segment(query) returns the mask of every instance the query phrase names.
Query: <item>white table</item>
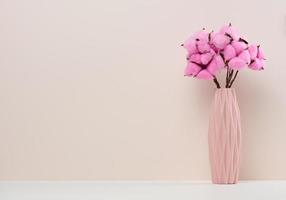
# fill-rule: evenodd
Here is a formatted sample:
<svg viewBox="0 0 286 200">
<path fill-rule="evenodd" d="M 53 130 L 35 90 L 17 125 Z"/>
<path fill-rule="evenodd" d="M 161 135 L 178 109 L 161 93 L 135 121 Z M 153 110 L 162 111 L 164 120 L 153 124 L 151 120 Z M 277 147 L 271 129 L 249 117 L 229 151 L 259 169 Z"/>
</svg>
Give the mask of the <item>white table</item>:
<svg viewBox="0 0 286 200">
<path fill-rule="evenodd" d="M 0 199 L 3 200 L 85 200 L 155 200 L 237 200 L 286 200 L 286 181 L 244 181 L 234 185 L 214 185 L 207 182 L 190 182 L 184 181 L 180 182 L 149 181 L 74 181 L 70 182 L 66 181 L 62 182 L 48 181 L 39 182 L 39 181 L 24 182 L 18 181 L 2 181 L 0 184 Z"/>
</svg>

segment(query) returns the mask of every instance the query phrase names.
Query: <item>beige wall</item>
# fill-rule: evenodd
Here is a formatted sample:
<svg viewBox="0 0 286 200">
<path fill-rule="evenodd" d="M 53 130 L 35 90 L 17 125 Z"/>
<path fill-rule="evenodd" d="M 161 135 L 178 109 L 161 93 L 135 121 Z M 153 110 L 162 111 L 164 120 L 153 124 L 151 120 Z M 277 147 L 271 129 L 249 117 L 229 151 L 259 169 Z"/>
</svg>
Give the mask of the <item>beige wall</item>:
<svg viewBox="0 0 286 200">
<path fill-rule="evenodd" d="M 286 105 L 286 71 L 285 62 L 286 22 L 285 1 L 204 1 L 180 0 L 174 1 L 152 0 L 143 1 L 125 0 L 121 1 L 31 0 L 0 0 L 0 180 L 32 180 L 117 179 L 185 180 L 209 179 L 209 170 L 207 148 L 208 113 L 214 90 L 213 82 L 197 81 L 183 77 L 185 51 L 178 46 L 189 34 L 203 26 L 214 29 L 230 21 L 248 36 L 248 40 L 261 43 L 265 50 L 268 59 L 265 71 L 260 73 L 246 70 L 239 75 L 236 85 L 243 121 L 243 145 L 241 175 L 241 179 L 286 179 Z"/>
</svg>

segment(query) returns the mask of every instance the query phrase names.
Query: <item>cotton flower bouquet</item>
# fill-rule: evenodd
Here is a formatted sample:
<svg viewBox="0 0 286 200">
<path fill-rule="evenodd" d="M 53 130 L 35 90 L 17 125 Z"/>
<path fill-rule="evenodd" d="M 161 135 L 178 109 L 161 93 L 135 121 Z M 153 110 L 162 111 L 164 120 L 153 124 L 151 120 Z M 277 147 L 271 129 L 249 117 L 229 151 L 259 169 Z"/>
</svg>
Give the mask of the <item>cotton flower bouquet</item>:
<svg viewBox="0 0 286 200">
<path fill-rule="evenodd" d="M 253 70 L 263 70 L 265 57 L 260 45 L 250 45 L 238 32 L 230 23 L 220 28 L 219 31 L 214 31 L 208 32 L 204 29 L 194 34 L 182 45 L 187 51 L 187 66 L 185 70 L 185 76 L 193 77 L 206 80 L 213 80 L 217 88 L 222 88 L 216 76 L 221 70 L 226 69 L 226 81 L 225 88 L 231 88 L 237 76 L 239 71 L 247 67 Z"/>
</svg>

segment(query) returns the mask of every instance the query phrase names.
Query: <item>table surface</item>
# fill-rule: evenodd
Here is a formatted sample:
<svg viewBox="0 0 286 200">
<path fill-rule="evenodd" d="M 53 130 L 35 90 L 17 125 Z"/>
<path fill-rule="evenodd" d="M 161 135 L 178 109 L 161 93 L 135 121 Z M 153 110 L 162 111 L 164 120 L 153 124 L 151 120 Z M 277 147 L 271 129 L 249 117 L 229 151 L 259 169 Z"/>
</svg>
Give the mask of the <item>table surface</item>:
<svg viewBox="0 0 286 200">
<path fill-rule="evenodd" d="M 222 200 L 286 200 L 286 181 L 243 181 L 235 185 L 215 185 L 208 182 L 182 181 L 175 182 L 173 181 L 0 181 L 0 200 L 67 200 L 69 199 L 74 200 L 91 200 L 89 199 L 98 200 L 169 200 Z"/>
</svg>

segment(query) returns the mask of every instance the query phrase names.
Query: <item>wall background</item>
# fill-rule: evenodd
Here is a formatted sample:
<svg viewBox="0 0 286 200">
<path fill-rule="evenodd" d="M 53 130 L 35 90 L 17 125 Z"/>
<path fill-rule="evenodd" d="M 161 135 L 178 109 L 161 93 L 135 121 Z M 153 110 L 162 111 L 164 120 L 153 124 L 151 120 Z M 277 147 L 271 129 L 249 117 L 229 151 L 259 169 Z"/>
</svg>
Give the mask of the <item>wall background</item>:
<svg viewBox="0 0 286 200">
<path fill-rule="evenodd" d="M 285 1 L 205 1 L 179 0 L 175 1 L 149 0 L 145 1 L 133 0 L 78 1 L 72 0 L 0 0 L 0 180 L 127 180 L 131 179 L 156 180 L 210 179 L 208 160 L 207 145 L 208 114 L 215 88 L 212 82 L 198 81 L 183 77 L 185 51 L 179 46 L 192 32 L 204 27 L 214 29 L 230 21 L 244 33 L 249 41 L 261 43 L 268 58 L 265 72 L 246 71 L 239 74 L 236 84 L 243 122 L 243 145 L 241 173 L 241 179 L 286 179 L 286 125 L 285 121 L 286 105 L 286 75 L 285 60 L 286 22 Z"/>
</svg>

